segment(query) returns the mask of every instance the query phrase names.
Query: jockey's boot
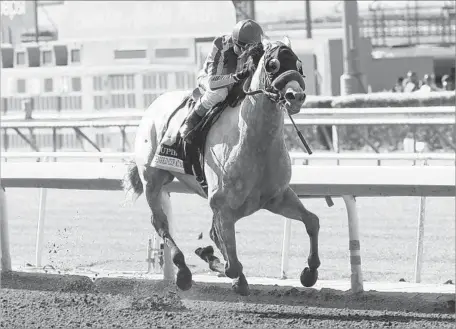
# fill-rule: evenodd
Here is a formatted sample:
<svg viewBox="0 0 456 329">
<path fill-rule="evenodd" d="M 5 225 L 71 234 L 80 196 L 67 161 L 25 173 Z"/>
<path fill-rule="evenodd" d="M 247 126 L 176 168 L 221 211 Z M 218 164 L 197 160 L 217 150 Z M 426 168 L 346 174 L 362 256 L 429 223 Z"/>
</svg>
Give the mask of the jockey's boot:
<svg viewBox="0 0 456 329">
<path fill-rule="evenodd" d="M 189 135 L 189 134 L 195 127 L 206 113 L 208 110 L 203 106 L 199 100 L 198 101 L 195 105 L 194 109 L 192 111 L 187 117 L 184 122 L 179 131 L 181 136 L 186 142 L 190 144 L 191 143 L 191 139 Z"/>
</svg>

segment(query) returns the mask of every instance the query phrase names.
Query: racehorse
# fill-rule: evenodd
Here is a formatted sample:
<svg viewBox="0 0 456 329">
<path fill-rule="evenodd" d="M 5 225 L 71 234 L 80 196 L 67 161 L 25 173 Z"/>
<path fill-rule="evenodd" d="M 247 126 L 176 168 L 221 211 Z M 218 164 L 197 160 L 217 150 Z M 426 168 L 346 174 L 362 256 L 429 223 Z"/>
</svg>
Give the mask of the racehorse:
<svg viewBox="0 0 456 329">
<path fill-rule="evenodd" d="M 157 168 L 151 165 L 166 129 L 183 98 L 188 95 L 188 91 L 167 92 L 158 97 L 147 109 L 137 131 L 135 142 L 135 157 L 124 180 L 125 191 L 132 190 L 137 198 L 144 190 L 149 207 L 152 213 L 151 222 L 156 231 L 170 249 L 173 263 L 177 267 L 176 284 L 182 291 L 192 287 L 192 275 L 186 264 L 184 255 L 169 232 L 168 220 L 162 206 L 162 201 L 167 191 L 163 188 L 176 178 L 195 193 L 207 199 L 213 212 L 212 226 L 209 235 L 220 251 L 225 261 L 225 266 L 214 256 L 212 247 L 200 248 L 195 252 L 208 262 L 212 270 L 222 273 L 233 280 L 232 286 L 235 292 L 242 295 L 249 295 L 249 287 L 236 251 L 235 223 L 240 219 L 250 215 L 261 209 L 303 222 L 310 239 L 310 250 L 307 267 L 301 272 L 300 279 L 303 286 L 310 287 L 317 281 L 319 264 L 318 247 L 319 218 L 304 207 L 297 195 L 289 186 L 291 175 L 291 163 L 284 139 L 284 117 L 287 111 L 290 116 L 299 112 L 306 98 L 304 77 L 301 62 L 292 50 L 287 37 L 280 41 L 272 42 L 268 40 L 250 47 L 241 55 L 245 67 L 249 67 L 250 75 L 242 84 L 243 98 L 240 104 L 226 107 L 208 131 L 203 147 L 204 158 L 201 164 L 207 181 L 207 193 L 202 189 L 195 176 Z M 189 111 L 184 106 L 180 111 Z M 183 122 L 184 114 L 179 122 Z"/>
</svg>

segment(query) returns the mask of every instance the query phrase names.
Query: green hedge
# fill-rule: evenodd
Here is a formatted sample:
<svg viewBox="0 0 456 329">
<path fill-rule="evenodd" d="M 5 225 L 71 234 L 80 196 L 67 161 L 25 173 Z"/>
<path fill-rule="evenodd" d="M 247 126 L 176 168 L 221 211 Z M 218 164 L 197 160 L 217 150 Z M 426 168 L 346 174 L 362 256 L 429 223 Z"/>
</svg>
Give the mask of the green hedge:
<svg viewBox="0 0 456 329">
<path fill-rule="evenodd" d="M 444 151 L 453 151 L 452 147 L 439 137 L 439 133 L 454 143 L 455 127 L 451 126 L 436 127 L 432 130 L 428 127 L 394 126 L 384 125 L 386 126 L 343 126 L 338 128 L 340 146 L 342 150 L 371 150 L 361 136 L 366 138 L 379 149 L 383 151 L 392 151 L 401 150 L 404 137 L 415 132 L 417 140 L 426 142 L 429 152 Z M 383 93 L 357 94 L 345 96 L 308 96 L 303 108 L 360 108 L 383 107 L 419 107 L 442 106 L 456 106 L 456 91 L 443 91 L 428 93 L 395 93 L 387 92 Z M 331 126 L 305 126 L 299 128 L 314 150 L 325 149 L 325 141 L 321 130 L 326 129 L 331 136 Z M 285 126 L 287 147 L 291 150 L 298 150 L 302 148 L 301 143 L 292 127 Z"/>
<path fill-rule="evenodd" d="M 456 106 L 456 91 L 442 91 L 441 92 L 421 93 L 417 92 L 411 93 L 395 93 L 389 92 L 365 94 L 356 94 L 344 96 L 308 96 L 304 104 L 304 108 L 362 108 L 385 107 L 415 107 L 438 106 Z"/>
<path fill-rule="evenodd" d="M 335 97 L 333 96 L 316 96 L 308 95 L 304 103 L 303 107 L 306 108 L 331 108 Z"/>
</svg>

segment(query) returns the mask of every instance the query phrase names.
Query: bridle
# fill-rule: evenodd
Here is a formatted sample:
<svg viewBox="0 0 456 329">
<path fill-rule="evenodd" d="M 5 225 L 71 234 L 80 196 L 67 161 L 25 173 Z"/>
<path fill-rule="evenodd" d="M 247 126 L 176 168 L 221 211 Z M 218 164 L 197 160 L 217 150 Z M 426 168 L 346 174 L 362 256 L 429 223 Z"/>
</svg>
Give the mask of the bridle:
<svg viewBox="0 0 456 329">
<path fill-rule="evenodd" d="M 280 78 L 282 75 L 277 76 L 274 80 L 271 77 L 266 68 L 266 65 L 274 53 L 277 54 L 281 47 L 287 47 L 284 45 L 277 45 L 267 50 L 269 52 L 263 55 L 262 69 L 264 70 L 266 79 L 265 84 L 265 88 L 260 88 L 256 90 L 249 91 L 253 73 L 251 72 L 248 78 L 244 81 L 243 86 L 243 91 L 245 94 L 250 96 L 258 94 L 263 94 L 267 97 L 273 102 L 279 105 L 280 109 L 284 110 L 288 114 L 289 118 L 295 129 L 302 143 L 308 154 L 312 154 L 310 147 L 299 130 L 294 121 L 291 115 L 285 106 L 286 101 L 285 96 L 280 90 L 275 87 L 273 82 Z"/>
<path fill-rule="evenodd" d="M 273 56 L 279 52 L 280 48 L 287 46 L 281 45 L 280 44 L 268 49 L 267 48 L 267 53 L 263 54 L 262 69 L 265 73 L 265 79 L 264 88 L 260 88 L 256 90 L 250 90 L 250 86 L 253 76 L 253 72 L 251 72 L 249 77 L 244 81 L 243 86 L 243 91 L 245 94 L 250 96 L 258 94 L 263 94 L 267 97 L 273 102 L 279 105 L 284 110 L 286 101 L 284 96 L 279 89 L 276 88 L 273 84 L 273 80 L 268 72 L 266 68 L 266 64 Z M 274 78 L 277 79 L 278 77 Z"/>
</svg>

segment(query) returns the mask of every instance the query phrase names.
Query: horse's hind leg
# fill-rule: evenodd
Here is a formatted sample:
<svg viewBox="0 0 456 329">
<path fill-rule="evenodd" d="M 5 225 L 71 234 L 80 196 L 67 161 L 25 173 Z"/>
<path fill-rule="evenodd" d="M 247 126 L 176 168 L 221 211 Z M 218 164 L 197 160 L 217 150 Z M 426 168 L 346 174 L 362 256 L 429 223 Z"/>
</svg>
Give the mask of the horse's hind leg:
<svg viewBox="0 0 456 329">
<path fill-rule="evenodd" d="M 289 218 L 301 221 L 305 224 L 307 233 L 308 233 L 310 240 L 310 250 L 308 260 L 309 268 L 306 268 L 302 271 L 300 279 L 303 286 L 310 287 L 316 283 L 318 276 L 317 268 L 320 266 L 320 262 L 318 254 L 319 219 L 316 215 L 305 208 L 294 191 L 290 187 L 280 195 L 270 200 L 264 208 L 274 213 L 282 215 Z"/>
<path fill-rule="evenodd" d="M 207 246 L 207 247 L 195 249 L 195 253 L 202 259 L 208 263 L 210 269 L 221 274 L 225 275 L 225 270 L 224 265 L 220 262 L 219 258 L 214 255 L 214 250 L 212 246 Z M 222 254 L 226 262 L 226 257 L 223 253 L 217 233 L 215 229 L 215 217 L 214 215 L 210 232 L 210 237 L 217 247 L 222 253 Z"/>
<path fill-rule="evenodd" d="M 163 194 L 167 192 L 163 191 L 164 185 L 172 181 L 173 177 L 169 172 L 154 168 L 148 167 L 144 169 L 145 191 L 146 198 L 152 213 L 152 224 L 158 234 L 164 241 L 170 250 L 173 263 L 177 266 L 178 270 L 176 279 L 176 283 L 179 288 L 183 290 L 187 290 L 191 288 L 192 284 L 192 275 L 185 262 L 185 257 L 174 241 L 169 231 L 169 226 L 168 219 L 163 209 Z"/>
</svg>

